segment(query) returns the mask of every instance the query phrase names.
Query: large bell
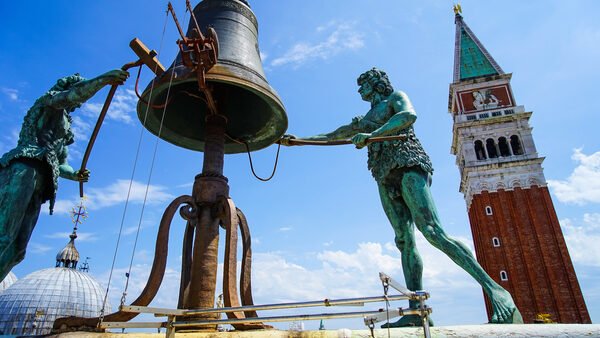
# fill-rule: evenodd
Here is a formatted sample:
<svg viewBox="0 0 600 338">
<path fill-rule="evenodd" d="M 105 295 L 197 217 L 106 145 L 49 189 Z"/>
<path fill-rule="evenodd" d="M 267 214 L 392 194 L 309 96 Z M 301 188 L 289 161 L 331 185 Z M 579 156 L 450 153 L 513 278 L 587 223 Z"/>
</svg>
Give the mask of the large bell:
<svg viewBox="0 0 600 338">
<path fill-rule="evenodd" d="M 246 1 L 230 0 L 204 0 L 192 10 L 205 36 L 207 27 L 214 27 L 219 41 L 217 62 L 206 74 L 206 83 L 211 86 L 218 113 L 226 116 L 228 122 L 226 132 L 225 153 L 238 153 L 246 151 L 246 147 L 235 140 L 246 142 L 251 150 L 262 149 L 272 144 L 283 135 L 287 128 L 287 117 L 282 102 L 266 80 L 258 48 L 258 26 L 256 18 Z M 194 150 L 203 151 L 205 118 L 208 109 L 202 93 L 199 89 L 196 73 L 183 65 L 181 53 L 179 53 L 174 62 L 167 71 L 153 80 L 144 91 L 137 107 L 138 117 L 149 131 L 172 144 Z M 194 22 L 190 20 L 187 36 L 193 35 Z M 161 122 L 163 115 L 163 106 L 167 101 L 167 94 L 169 98 L 161 128 Z M 149 110 L 146 101 L 151 104 Z"/>
</svg>

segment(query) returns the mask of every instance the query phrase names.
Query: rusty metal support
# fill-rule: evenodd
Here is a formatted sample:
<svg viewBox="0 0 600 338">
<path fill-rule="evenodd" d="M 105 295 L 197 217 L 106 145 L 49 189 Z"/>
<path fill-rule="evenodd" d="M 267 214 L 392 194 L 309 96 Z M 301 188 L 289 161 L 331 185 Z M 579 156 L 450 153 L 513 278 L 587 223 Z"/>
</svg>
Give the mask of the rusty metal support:
<svg viewBox="0 0 600 338">
<path fill-rule="evenodd" d="M 236 208 L 239 222 L 240 234 L 241 232 L 243 247 L 243 252 L 241 268 L 240 285 L 241 303 L 245 306 L 251 306 L 254 304 L 252 295 L 251 274 L 252 253 L 251 246 L 251 237 L 246 217 L 242 211 L 238 208 Z M 254 317 L 258 317 L 258 316 L 255 310 L 245 310 L 244 313 L 247 318 Z"/>
<path fill-rule="evenodd" d="M 181 279 L 178 306 L 183 309 L 214 308 L 218 262 L 219 227 L 223 226 L 226 231 L 225 266 L 223 282 L 224 304 L 229 307 L 238 307 L 242 305 L 252 305 L 252 297 L 250 288 L 251 264 L 250 236 L 246 220 L 229 197 L 228 181 L 223 172 L 227 118 L 219 113 L 216 100 L 214 100 L 211 85 L 206 83 L 205 74 L 217 63 L 218 51 L 218 40 L 216 32 L 212 27 L 208 27 L 206 36 L 201 32 L 193 12 L 192 17 L 196 27 L 189 32 L 189 36 L 184 35 L 170 2 L 167 9 L 172 15 L 181 36 L 177 43 L 181 52 L 183 65 L 196 73 L 199 90 L 204 94 L 208 109 L 204 126 L 204 155 L 202 173 L 196 176 L 191 196 L 182 196 L 173 201 L 166 210 L 161 221 L 153 265 L 149 280 L 141 295 L 131 304 L 135 306 L 147 306 L 156 294 L 163 278 L 166 264 L 168 241 L 168 231 L 175 211 L 183 203 L 188 204 L 180 210 L 181 216 L 187 221 L 183 239 Z M 55 328 L 62 330 L 70 330 L 82 327 L 88 330 L 105 328 L 109 326 L 100 326 L 101 318 L 74 318 L 60 319 L 55 322 Z M 255 319 L 250 323 L 242 322 L 248 317 L 257 317 L 256 312 L 239 312 L 228 313 L 229 318 L 243 321 L 233 326 L 239 330 L 268 328 Z M 243 244 L 243 263 L 241 283 L 242 301 L 240 305 L 237 286 L 237 255 L 238 225 L 241 229 Z M 108 322 L 125 322 L 135 317 L 137 313 L 119 311 L 103 318 Z M 199 313 L 185 319 L 199 322 L 215 320 L 221 316 L 217 313 Z M 143 56 L 139 62 L 154 65 L 154 70 L 161 70 L 157 60 L 150 59 L 155 55 Z M 168 333 L 174 335 L 176 316 L 170 316 Z M 188 0 L 185 6 L 192 11 Z M 201 329 L 211 328 L 211 326 L 202 325 Z M 138 48 L 142 53 L 146 50 Z M 110 94 L 114 94 L 115 86 Z M 243 221 L 237 216 L 241 214 Z"/>
</svg>

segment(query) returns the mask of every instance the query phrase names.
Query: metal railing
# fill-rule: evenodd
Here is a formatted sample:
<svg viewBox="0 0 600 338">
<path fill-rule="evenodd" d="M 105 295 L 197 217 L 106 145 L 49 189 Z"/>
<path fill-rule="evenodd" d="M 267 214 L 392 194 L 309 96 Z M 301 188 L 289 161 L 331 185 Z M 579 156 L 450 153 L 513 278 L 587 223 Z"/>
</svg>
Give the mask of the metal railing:
<svg viewBox="0 0 600 338">
<path fill-rule="evenodd" d="M 192 309 L 174 309 L 139 306 L 121 306 L 120 310 L 126 312 L 153 314 L 157 317 L 167 317 L 167 321 L 147 322 L 104 322 L 100 325 L 100 329 L 153 328 L 166 328 L 166 338 L 173 338 L 177 328 L 184 328 L 221 325 L 226 324 L 237 324 L 271 322 L 289 322 L 303 320 L 337 319 L 344 318 L 363 318 L 365 325 L 371 330 L 372 336 L 375 323 L 383 322 L 396 317 L 408 315 L 417 315 L 421 317 L 424 331 L 424 337 L 430 338 L 429 325 L 429 319 L 432 309 L 424 303 L 430 297 L 426 291 L 411 291 L 401 285 L 384 273 L 379 273 L 384 289 L 384 295 L 380 296 L 337 299 L 328 299 L 313 301 L 242 306 L 234 307 Z M 364 311 L 306 314 L 226 319 L 208 319 L 186 318 L 200 315 L 261 310 L 276 310 L 315 307 L 344 306 L 363 306 L 367 303 L 399 301 L 400 300 L 410 300 L 419 302 L 420 307 L 415 309 L 392 308 Z M 388 287 L 391 287 L 400 292 L 400 295 L 387 295 Z"/>
</svg>

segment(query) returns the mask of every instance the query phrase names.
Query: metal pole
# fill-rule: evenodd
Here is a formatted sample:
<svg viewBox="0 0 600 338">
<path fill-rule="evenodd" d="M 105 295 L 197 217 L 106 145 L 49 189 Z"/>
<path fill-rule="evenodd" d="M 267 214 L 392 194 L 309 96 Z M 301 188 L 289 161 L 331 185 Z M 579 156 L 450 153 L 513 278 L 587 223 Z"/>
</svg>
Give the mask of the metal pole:
<svg viewBox="0 0 600 338">
<path fill-rule="evenodd" d="M 100 328 L 136 328 L 181 327 L 210 325 L 212 326 L 220 324 L 237 324 L 263 322 L 281 322 L 303 320 L 338 319 L 343 318 L 351 318 L 364 317 L 365 323 L 368 321 L 378 322 L 387 317 L 383 308 L 378 310 L 370 311 L 349 312 L 296 315 L 265 317 L 248 318 L 238 319 L 199 320 L 195 321 L 169 322 L 103 322 Z M 390 310 L 390 318 L 406 315 L 419 315 L 422 310 L 414 309 L 406 309 L 398 308 Z"/>
<path fill-rule="evenodd" d="M 411 298 L 404 295 L 393 295 L 385 297 L 386 296 L 365 297 L 330 300 L 328 299 L 316 301 L 298 302 L 258 305 L 243 306 L 237 307 L 212 308 L 184 310 L 178 309 L 155 308 L 136 306 L 123 306 L 119 309 L 125 312 L 148 313 L 153 313 L 156 315 L 175 315 L 179 316 L 203 314 L 214 313 L 222 313 L 255 310 L 268 310 L 326 306 L 343 306 L 362 305 L 366 303 L 378 302 L 387 300 L 390 301 L 407 300 Z"/>
<path fill-rule="evenodd" d="M 402 294 L 408 296 L 412 300 L 422 301 L 428 299 L 430 296 L 428 292 L 422 291 L 412 291 L 402 285 L 392 278 L 386 274 L 380 271 L 379 275 L 380 279 L 383 283 L 387 283 L 390 286 L 395 289 Z"/>
<path fill-rule="evenodd" d="M 337 313 L 331 313 L 313 314 L 299 315 L 279 316 L 255 318 L 233 319 L 211 320 L 204 320 L 185 322 L 174 322 L 173 327 L 181 327 L 207 325 L 230 324 L 252 323 L 259 322 L 281 322 L 303 320 L 337 319 L 344 318 L 355 318 L 379 314 L 385 310 L 382 309 L 374 311 L 351 312 Z M 399 316 L 399 310 L 395 310 L 390 314 L 394 317 Z"/>
</svg>

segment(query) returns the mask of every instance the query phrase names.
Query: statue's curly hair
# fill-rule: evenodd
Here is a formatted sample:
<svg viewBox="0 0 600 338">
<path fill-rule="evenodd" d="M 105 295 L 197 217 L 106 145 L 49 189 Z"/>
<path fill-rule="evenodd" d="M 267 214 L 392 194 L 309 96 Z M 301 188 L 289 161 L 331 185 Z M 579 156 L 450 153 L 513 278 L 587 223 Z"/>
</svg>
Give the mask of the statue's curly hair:
<svg viewBox="0 0 600 338">
<path fill-rule="evenodd" d="M 383 95 L 387 96 L 391 94 L 394 90 L 385 72 L 374 67 L 370 70 L 366 71 L 357 78 L 357 83 L 359 86 L 366 82 L 370 83 L 375 91 Z"/>
<path fill-rule="evenodd" d="M 18 143 L 20 144 L 37 143 L 37 134 L 38 132 L 36 126 L 44 110 L 42 101 L 47 100 L 49 96 L 53 96 L 59 92 L 67 90 L 73 85 L 86 79 L 84 78 L 77 73 L 72 75 L 64 77 L 58 80 L 55 85 L 50 88 L 46 93 L 36 100 L 33 106 L 28 111 L 24 118 L 24 120 L 20 134 Z"/>
<path fill-rule="evenodd" d="M 63 91 L 68 89 L 74 84 L 82 81 L 86 79 L 79 75 L 79 73 L 75 73 L 75 74 L 61 78 L 61 79 L 57 80 L 56 84 L 52 87 L 50 89 L 47 93 L 51 94 L 54 92 L 58 92 Z"/>
</svg>

